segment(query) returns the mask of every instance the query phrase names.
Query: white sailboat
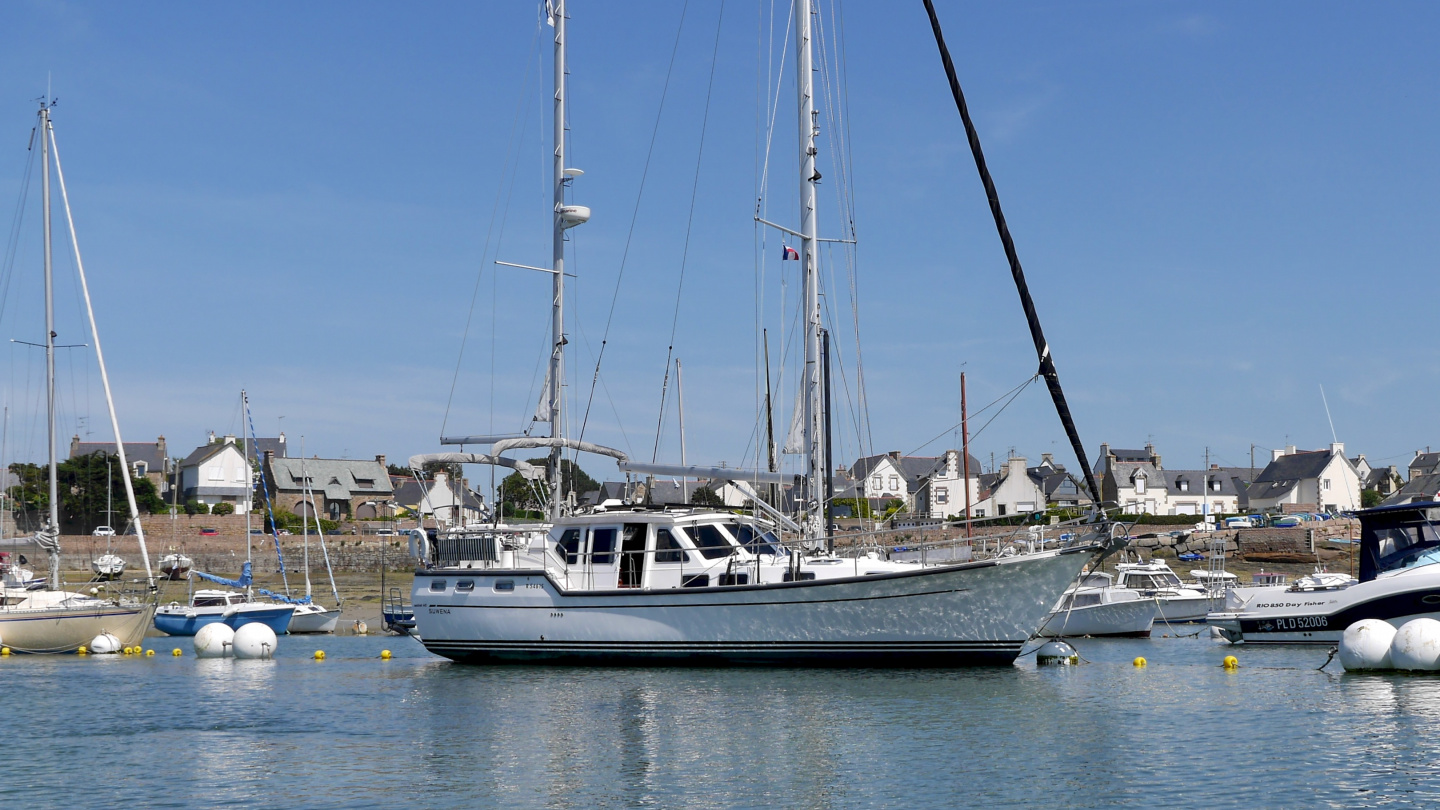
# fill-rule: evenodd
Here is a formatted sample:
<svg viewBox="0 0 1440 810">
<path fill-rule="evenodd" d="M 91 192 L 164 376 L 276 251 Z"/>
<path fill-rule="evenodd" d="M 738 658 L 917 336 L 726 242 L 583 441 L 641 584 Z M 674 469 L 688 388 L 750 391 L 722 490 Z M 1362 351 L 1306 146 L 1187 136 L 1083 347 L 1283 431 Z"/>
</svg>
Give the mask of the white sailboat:
<svg viewBox="0 0 1440 810">
<path fill-rule="evenodd" d="M 790 483 L 791 477 L 777 473 L 636 462 L 621 451 L 566 437 L 563 428 L 565 231 L 589 219 L 589 209 L 566 202 L 566 192 L 579 172 L 565 165 L 566 2 L 547 3 L 554 30 L 553 305 L 547 412 L 551 436 L 493 440 L 490 453 L 470 460 L 492 464 L 510 450 L 547 448 L 550 531 L 480 535 L 466 545 L 422 547 L 412 593 L 417 631 L 428 650 L 459 662 L 485 663 L 866 666 L 938 666 L 1011 663 L 1079 572 L 1109 546 L 1109 527 L 1101 525 L 1072 545 L 949 564 L 891 561 L 872 553 L 843 558 L 830 553 L 808 555 L 777 540 L 779 525 L 800 536 L 804 548 L 826 547 L 824 475 L 829 466 L 821 315 L 817 269 L 815 109 L 812 98 L 812 12 L 809 0 L 796 0 L 794 12 L 799 110 L 801 214 L 797 236 L 804 277 L 805 373 L 800 419 L 805 470 L 803 518 L 795 522 L 755 494 L 757 485 Z M 757 513 L 744 515 L 704 508 L 656 509 L 627 503 L 577 511 L 562 498 L 560 455 L 564 449 L 610 456 L 625 473 L 727 480 L 751 495 Z M 1041 371 L 1061 404 L 1047 346 L 1041 354 Z M 1044 339 L 1022 286 L 1038 351 Z M 441 440 L 452 444 L 481 444 L 480 436 Z M 442 455 L 411 457 L 415 469 Z"/>
<path fill-rule="evenodd" d="M 296 605 L 287 630 L 293 634 L 333 633 L 337 627 L 343 607 L 335 582 L 322 527 L 319 520 L 319 512 L 315 506 L 309 478 L 305 473 L 303 442 L 302 436 L 301 473 L 304 483 L 304 496 L 309 506 L 302 518 L 303 565 L 305 584 L 305 598 Z M 315 516 L 316 529 L 336 606 L 333 611 L 314 601 L 310 570 L 309 545 L 309 524 L 311 515 Z"/>
<path fill-rule="evenodd" d="M 107 482 L 107 524 L 92 531 L 92 536 L 106 536 L 107 546 L 106 553 L 91 561 L 91 567 L 98 581 L 107 581 L 119 579 L 123 575 L 126 565 L 124 559 L 113 553 L 111 546 L 115 533 L 109 524 L 113 521 L 113 485 L 111 460 L 106 458 Z"/>
<path fill-rule="evenodd" d="M 125 646 L 140 644 L 155 609 L 154 598 L 102 597 L 96 588 L 88 594 L 63 591 L 60 574 L 60 529 L 57 466 L 55 356 L 57 334 L 54 321 L 51 225 L 51 159 L 58 179 L 76 265 L 120 463 L 131 518 L 152 595 L 155 586 L 115 409 L 59 158 L 50 113 L 53 103 L 41 102 L 37 131 L 43 168 L 42 179 L 45 296 L 48 465 L 48 514 L 35 536 L 36 543 L 48 554 L 49 574 L 42 589 L 12 587 L 8 577 L 0 601 L 0 642 L 15 652 L 44 653 L 73 652 L 102 633 L 112 634 Z"/>
</svg>

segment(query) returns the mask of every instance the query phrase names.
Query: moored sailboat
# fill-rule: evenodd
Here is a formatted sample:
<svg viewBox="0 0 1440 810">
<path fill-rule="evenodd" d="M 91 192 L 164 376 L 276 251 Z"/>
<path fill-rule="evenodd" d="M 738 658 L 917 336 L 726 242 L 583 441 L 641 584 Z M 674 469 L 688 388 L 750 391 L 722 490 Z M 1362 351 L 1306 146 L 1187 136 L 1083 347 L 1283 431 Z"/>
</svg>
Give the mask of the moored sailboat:
<svg viewBox="0 0 1440 810">
<path fill-rule="evenodd" d="M 509 450 L 547 448 L 548 532 L 479 534 L 473 543 L 423 546 L 411 596 L 418 630 L 426 649 L 461 662 L 495 663 L 865 666 L 943 666 L 1012 663 L 1081 568 L 1110 547 L 1109 525 L 1094 524 L 1064 547 L 1000 552 L 991 558 L 936 564 L 885 559 L 875 552 L 836 556 L 827 523 L 828 409 L 817 263 L 815 110 L 812 98 L 812 16 L 809 0 L 794 3 L 800 141 L 801 223 L 797 230 L 783 229 L 797 238 L 805 288 L 802 296 L 806 370 L 798 418 L 804 460 L 802 517 L 795 521 L 757 495 L 756 486 L 789 483 L 793 477 L 779 473 L 637 462 L 623 452 L 563 435 L 565 230 L 588 219 L 589 211 L 566 203 L 566 193 L 578 172 L 565 165 L 565 1 L 552 5 L 555 32 L 553 273 L 552 342 L 547 393 L 550 437 L 502 438 L 474 462 L 493 463 Z M 743 514 L 701 507 L 655 508 L 629 502 L 576 510 L 563 498 L 560 464 L 564 449 L 608 456 L 627 474 L 678 476 L 729 482 L 749 495 L 755 512 Z M 1015 263 L 1045 377 L 1078 448 L 1049 355 Z M 443 440 L 443 444 L 479 444 L 478 436 Z M 799 544 L 780 542 L 781 527 L 800 538 Z M 416 456 L 409 461 L 416 468 L 438 456 Z"/>
</svg>

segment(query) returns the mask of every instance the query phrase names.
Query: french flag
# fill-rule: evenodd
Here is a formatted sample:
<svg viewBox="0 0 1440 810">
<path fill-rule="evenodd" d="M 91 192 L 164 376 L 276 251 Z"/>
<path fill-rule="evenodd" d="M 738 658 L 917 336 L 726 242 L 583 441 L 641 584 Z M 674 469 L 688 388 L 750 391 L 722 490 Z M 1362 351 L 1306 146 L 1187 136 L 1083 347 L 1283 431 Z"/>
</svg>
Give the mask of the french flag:
<svg viewBox="0 0 1440 810">
<path fill-rule="evenodd" d="M 782 246 L 783 248 L 782 260 L 799 260 L 800 258 L 798 251 L 795 248 L 788 246 Z"/>
</svg>

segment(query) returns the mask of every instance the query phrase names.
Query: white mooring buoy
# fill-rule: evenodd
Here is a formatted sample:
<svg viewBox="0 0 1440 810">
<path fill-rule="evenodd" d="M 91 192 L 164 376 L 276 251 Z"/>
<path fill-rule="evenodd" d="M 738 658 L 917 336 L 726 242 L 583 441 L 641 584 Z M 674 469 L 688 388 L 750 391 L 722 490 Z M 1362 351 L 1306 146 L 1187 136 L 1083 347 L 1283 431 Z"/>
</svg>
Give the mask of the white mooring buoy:
<svg viewBox="0 0 1440 810">
<path fill-rule="evenodd" d="M 1345 671 L 1387 670 L 1392 668 L 1390 649 L 1398 630 L 1388 622 L 1377 619 L 1364 619 L 1351 624 L 1343 633 L 1338 650 L 1338 658 Z"/>
<path fill-rule="evenodd" d="M 231 655 L 233 642 L 235 635 L 235 630 L 222 622 L 212 622 L 201 627 L 194 637 L 193 644 L 196 655 L 200 658 L 221 658 Z"/>
<path fill-rule="evenodd" d="M 1064 641 L 1052 640 L 1040 647 L 1036 654 L 1037 665 L 1046 666 L 1057 665 L 1062 666 L 1079 664 L 1080 661 L 1077 650 Z"/>
<path fill-rule="evenodd" d="M 1406 623 L 1397 630 L 1390 648 L 1390 659 L 1394 669 L 1418 671 L 1440 671 L 1440 621 L 1427 618 L 1417 618 Z"/>
<path fill-rule="evenodd" d="M 115 654 L 120 652 L 122 648 L 122 644 L 118 637 L 108 632 L 102 633 L 93 638 L 88 646 L 88 652 L 94 654 Z"/>
<path fill-rule="evenodd" d="M 271 628 L 261 622 L 251 622 L 241 626 L 234 634 L 233 643 L 233 656 L 238 659 L 271 659 L 277 647 L 277 636 Z"/>
</svg>

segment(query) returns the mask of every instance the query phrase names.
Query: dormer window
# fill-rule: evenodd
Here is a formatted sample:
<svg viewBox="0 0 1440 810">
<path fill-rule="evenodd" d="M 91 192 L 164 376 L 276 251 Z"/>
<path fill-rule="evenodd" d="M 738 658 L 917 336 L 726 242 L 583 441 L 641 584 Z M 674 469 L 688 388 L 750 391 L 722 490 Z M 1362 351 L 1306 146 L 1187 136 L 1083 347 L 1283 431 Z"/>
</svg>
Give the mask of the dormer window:
<svg viewBox="0 0 1440 810">
<path fill-rule="evenodd" d="M 1218 480 L 1213 480 L 1210 482 L 1211 490 L 1217 493 L 1221 491 L 1221 482 Z"/>
<path fill-rule="evenodd" d="M 1180 492 L 1189 492 L 1188 480 L 1184 479 L 1180 479 L 1178 482 L 1178 487 Z"/>
<path fill-rule="evenodd" d="M 134 464 L 135 476 L 136 478 L 144 477 L 148 471 L 148 466 L 146 462 L 141 461 Z"/>
</svg>

